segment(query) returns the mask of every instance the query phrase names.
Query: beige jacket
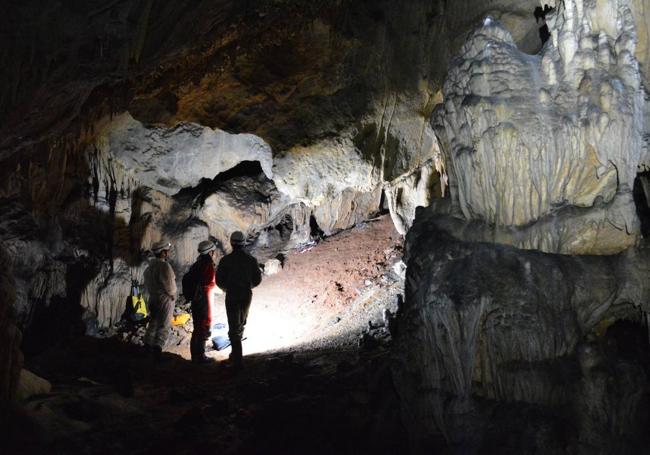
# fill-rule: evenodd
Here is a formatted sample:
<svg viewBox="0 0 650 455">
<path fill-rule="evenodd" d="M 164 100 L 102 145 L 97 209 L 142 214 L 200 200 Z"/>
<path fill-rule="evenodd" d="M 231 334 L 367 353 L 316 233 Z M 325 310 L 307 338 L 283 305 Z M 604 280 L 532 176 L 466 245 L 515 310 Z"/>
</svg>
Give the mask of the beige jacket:
<svg viewBox="0 0 650 455">
<path fill-rule="evenodd" d="M 144 273 L 144 281 L 151 298 L 156 299 L 162 296 L 167 295 L 173 299 L 176 299 L 177 292 L 176 277 L 174 272 L 171 266 L 168 262 L 158 258 L 153 258 Z"/>
</svg>

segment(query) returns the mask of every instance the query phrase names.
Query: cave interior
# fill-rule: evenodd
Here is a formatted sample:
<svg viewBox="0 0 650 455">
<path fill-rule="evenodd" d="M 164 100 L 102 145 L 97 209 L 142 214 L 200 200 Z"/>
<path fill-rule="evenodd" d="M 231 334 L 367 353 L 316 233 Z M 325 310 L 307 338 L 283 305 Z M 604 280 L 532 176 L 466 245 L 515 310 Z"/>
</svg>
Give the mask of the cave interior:
<svg viewBox="0 0 650 455">
<path fill-rule="evenodd" d="M 0 440 L 0 454 L 174 453 L 391 454 L 644 454 L 650 452 L 650 153 L 650 4 L 645 0 L 402 0 L 70 0 L 59 2 L 7 1 L 0 16 Z M 262 282 L 256 286 L 241 264 L 233 276 L 187 296 L 185 279 L 208 252 L 212 272 L 242 250 L 254 258 Z M 254 286 L 248 319 L 237 333 L 232 279 Z M 160 292 L 163 269 L 169 286 Z M 236 357 L 239 336 L 244 359 Z"/>
</svg>

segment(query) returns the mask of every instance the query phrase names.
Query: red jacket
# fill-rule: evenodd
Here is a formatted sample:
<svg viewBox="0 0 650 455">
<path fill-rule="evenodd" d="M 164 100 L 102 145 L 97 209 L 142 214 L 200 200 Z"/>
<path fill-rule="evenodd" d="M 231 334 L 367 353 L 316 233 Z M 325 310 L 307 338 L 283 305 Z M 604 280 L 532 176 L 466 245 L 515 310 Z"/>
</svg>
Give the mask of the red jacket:
<svg viewBox="0 0 650 455">
<path fill-rule="evenodd" d="M 210 307 L 212 306 L 214 298 L 214 291 L 216 287 L 215 274 L 215 266 L 209 255 L 202 255 L 198 260 L 198 282 Z"/>
</svg>

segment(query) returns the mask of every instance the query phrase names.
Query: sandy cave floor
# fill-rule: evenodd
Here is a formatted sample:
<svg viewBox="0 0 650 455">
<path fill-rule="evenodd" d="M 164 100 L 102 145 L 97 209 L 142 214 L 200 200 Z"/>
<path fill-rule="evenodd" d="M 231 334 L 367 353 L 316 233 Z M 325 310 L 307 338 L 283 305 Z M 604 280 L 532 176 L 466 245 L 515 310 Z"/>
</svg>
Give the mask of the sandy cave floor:
<svg viewBox="0 0 650 455">
<path fill-rule="evenodd" d="M 151 453 L 314 453 L 396 453 L 405 447 L 406 437 L 398 416 L 399 404 L 390 373 L 390 338 L 385 313 L 396 311 L 397 297 L 402 291 L 403 281 L 392 269 L 401 256 L 401 239 L 386 215 L 324 240 L 307 250 L 288 254 L 283 271 L 266 278 L 255 291 L 244 344 L 246 368 L 237 373 L 225 361 L 203 367 L 188 362 L 191 322 L 175 330 L 163 362 L 153 362 L 125 335 L 103 340 L 86 338 L 53 348 L 27 362 L 27 367 L 53 383 L 52 393 L 31 398 L 20 413 L 13 436 L 7 442 L 24 453 Z M 216 301 L 215 320 L 223 318 L 223 294 Z M 221 361 L 230 353 L 228 349 L 207 354 Z"/>
<path fill-rule="evenodd" d="M 287 255 L 283 269 L 275 275 L 265 276 L 261 285 L 255 289 L 246 331 L 245 354 L 324 348 L 355 343 L 363 329 L 384 323 L 384 309 L 396 312 L 396 295 L 402 292 L 402 283 L 392 268 L 401 258 L 401 240 L 388 216 L 382 216 L 372 221 L 359 225 L 353 229 L 323 240 L 316 245 Z M 175 329 L 167 350 L 189 360 L 189 342 L 192 326 L 191 320 L 186 326 Z M 213 324 L 226 322 L 224 294 L 218 293 L 213 310 Z M 210 351 L 208 355 L 218 360 L 226 359 L 229 353 L 229 349 L 220 352 Z M 181 303 L 176 312 L 185 311 L 189 308 Z"/>
</svg>

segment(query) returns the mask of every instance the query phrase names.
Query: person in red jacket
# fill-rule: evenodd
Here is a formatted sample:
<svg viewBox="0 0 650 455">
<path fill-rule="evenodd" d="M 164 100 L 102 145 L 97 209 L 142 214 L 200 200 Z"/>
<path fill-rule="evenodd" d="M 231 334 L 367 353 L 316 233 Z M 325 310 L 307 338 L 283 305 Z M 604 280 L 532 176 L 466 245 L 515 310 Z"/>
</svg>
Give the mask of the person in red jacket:
<svg viewBox="0 0 650 455">
<path fill-rule="evenodd" d="M 205 340 L 209 337 L 212 319 L 211 312 L 214 296 L 214 291 L 216 287 L 215 276 L 215 267 L 214 260 L 216 253 L 216 248 L 214 243 L 210 241 L 202 241 L 198 248 L 199 256 L 196 262 L 192 267 L 196 267 L 195 278 L 197 281 L 196 292 L 191 305 L 194 328 L 190 343 L 191 358 L 194 363 L 208 363 L 213 360 L 205 355 Z"/>
</svg>

